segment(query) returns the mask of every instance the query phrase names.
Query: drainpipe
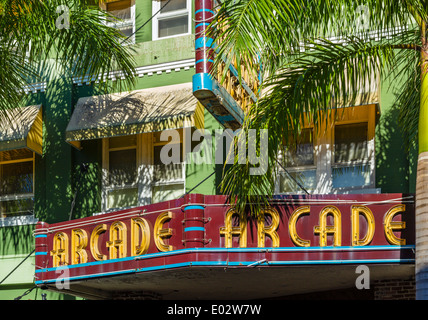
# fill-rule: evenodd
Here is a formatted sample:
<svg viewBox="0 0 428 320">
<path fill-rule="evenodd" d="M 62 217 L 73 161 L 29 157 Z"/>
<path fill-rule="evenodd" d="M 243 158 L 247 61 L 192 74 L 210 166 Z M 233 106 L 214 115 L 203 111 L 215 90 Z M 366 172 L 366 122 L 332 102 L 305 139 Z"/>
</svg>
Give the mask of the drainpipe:
<svg viewBox="0 0 428 320">
<path fill-rule="evenodd" d="M 213 39 L 206 36 L 206 32 L 207 28 L 212 21 L 215 14 L 213 4 L 214 0 L 195 0 L 195 74 L 193 77 L 193 94 L 205 108 L 209 112 L 210 112 L 219 123 L 226 128 L 236 130 L 240 128 L 245 117 L 244 112 L 239 104 L 233 98 L 227 90 L 218 84 L 216 80 L 212 77 L 213 65 L 213 61 L 216 45 Z"/>
</svg>

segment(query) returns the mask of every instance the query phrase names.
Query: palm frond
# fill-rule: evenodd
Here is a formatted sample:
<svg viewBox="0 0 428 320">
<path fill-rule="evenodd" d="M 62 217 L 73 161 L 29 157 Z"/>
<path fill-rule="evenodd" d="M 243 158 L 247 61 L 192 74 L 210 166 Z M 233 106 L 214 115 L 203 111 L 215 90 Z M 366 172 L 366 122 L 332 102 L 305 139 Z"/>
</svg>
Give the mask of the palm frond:
<svg viewBox="0 0 428 320">
<path fill-rule="evenodd" d="M 100 85 L 106 85 L 108 73 L 118 70 L 122 71 L 120 76 L 125 81 L 118 81 L 113 84 L 120 90 L 129 88 L 135 83 L 134 60 L 131 53 L 131 47 L 122 44 L 125 37 L 117 30 L 107 25 L 106 21 L 111 17 L 108 13 L 104 12 L 96 5 L 97 1 L 65 0 L 55 0 L 45 1 L 31 0 L 27 1 L 19 0 L 3 0 L 5 10 L 0 18 L 1 45 L 7 50 L 14 50 L 21 55 L 15 57 L 16 64 L 25 61 L 27 66 L 33 66 L 33 70 L 37 70 L 37 65 L 47 59 L 54 59 L 59 64 L 72 76 L 88 76 L 95 80 L 99 80 Z M 58 20 L 63 12 L 56 10 L 61 6 L 69 9 L 69 28 L 58 28 Z M 34 81 L 35 74 L 24 72 L 21 76 L 30 78 L 27 82 Z M 8 73 L 4 75 L 5 79 L 9 77 Z"/>
<path fill-rule="evenodd" d="M 274 65 L 283 58 L 284 51 L 298 46 L 299 40 L 295 26 L 299 17 L 295 15 L 296 9 L 303 7 L 305 1 L 299 0 L 286 1 L 280 0 L 246 0 L 230 1 L 223 1 L 207 34 L 210 37 L 214 38 L 220 46 L 215 63 L 215 68 L 225 60 L 228 68 L 230 64 L 237 62 L 239 71 L 241 65 L 245 66 L 247 71 L 256 75 L 261 64 L 267 72 L 275 69 Z"/>
<path fill-rule="evenodd" d="M 34 70 L 25 58 L 23 54 L 17 50 L 8 47 L 0 43 L 0 84 L 0 114 L 4 114 L 3 110 L 5 110 L 16 107 L 21 105 L 24 94 L 23 88 L 28 85 L 27 78 L 30 75 L 34 75 Z"/>
<path fill-rule="evenodd" d="M 285 63 L 289 62 L 290 55 L 297 53 L 306 45 L 317 38 L 343 38 L 354 36 L 365 39 L 381 38 L 386 31 L 395 36 L 398 30 L 400 34 L 401 28 L 416 22 L 415 17 L 423 16 L 426 10 L 420 5 L 420 1 L 410 0 L 404 2 L 368 0 L 329 0 L 325 1 L 313 0 L 306 1 L 300 0 L 223 0 L 216 15 L 207 32 L 208 36 L 217 40 L 218 47 L 217 54 L 214 60 L 214 70 L 222 63 L 226 64 L 225 73 L 233 62 L 239 71 L 242 67 L 253 75 L 263 69 L 263 73 L 269 76 Z M 412 13 L 407 8 L 414 8 Z"/>
<path fill-rule="evenodd" d="M 236 157 L 234 167 L 225 173 L 222 185 L 222 191 L 231 194 L 236 194 L 236 204 L 240 209 L 250 205 L 250 211 L 254 213 L 263 206 L 269 204 L 267 199 L 272 198 L 274 182 L 277 172 L 277 159 L 283 142 L 291 135 L 298 136 L 305 120 L 314 124 L 314 130 L 322 123 L 335 120 L 335 115 L 338 108 L 370 103 L 371 95 L 365 95 L 366 89 L 376 82 L 376 87 L 380 71 L 395 66 L 397 59 L 397 53 L 393 46 L 397 43 L 388 38 L 377 42 L 368 42 L 355 37 L 348 37 L 345 45 L 322 39 L 318 39 L 307 45 L 304 53 L 296 56 L 294 60 L 282 68 L 274 75 L 267 79 L 264 85 L 267 90 L 257 103 L 252 106 L 243 125 L 243 131 L 247 133 L 251 129 L 265 128 L 269 130 L 268 149 L 268 159 L 269 168 L 266 175 L 254 177 L 248 175 L 249 165 L 239 164 Z M 249 195 L 258 195 L 262 202 L 254 205 L 254 197 Z"/>
<path fill-rule="evenodd" d="M 420 92 L 421 84 L 420 67 L 417 59 L 409 60 L 409 63 L 402 68 L 413 72 L 404 73 L 400 83 L 404 83 L 398 96 L 394 102 L 393 107 L 399 109 L 398 122 L 403 132 L 405 145 L 404 146 L 407 151 L 416 146 L 418 139 L 419 111 L 420 109 Z M 409 65 L 411 61 L 414 65 Z"/>
</svg>

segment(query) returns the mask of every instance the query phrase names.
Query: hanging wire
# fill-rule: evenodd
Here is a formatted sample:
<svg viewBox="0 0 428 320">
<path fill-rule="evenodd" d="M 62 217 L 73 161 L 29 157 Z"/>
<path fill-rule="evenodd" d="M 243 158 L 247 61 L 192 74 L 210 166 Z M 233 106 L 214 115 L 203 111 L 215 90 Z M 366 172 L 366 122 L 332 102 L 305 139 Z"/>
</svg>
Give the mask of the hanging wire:
<svg viewBox="0 0 428 320">
<path fill-rule="evenodd" d="M 189 194 L 199 186 L 207 180 L 217 172 L 215 171 L 214 170 L 211 174 L 197 184 L 197 185 L 187 192 L 182 196 L 179 198 L 184 198 L 185 196 Z"/>
<path fill-rule="evenodd" d="M 277 158 L 276 161 L 279 165 L 285 172 L 299 187 L 300 188 L 308 195 L 310 195 L 310 193 L 295 179 L 287 170 L 281 163 Z"/>
</svg>

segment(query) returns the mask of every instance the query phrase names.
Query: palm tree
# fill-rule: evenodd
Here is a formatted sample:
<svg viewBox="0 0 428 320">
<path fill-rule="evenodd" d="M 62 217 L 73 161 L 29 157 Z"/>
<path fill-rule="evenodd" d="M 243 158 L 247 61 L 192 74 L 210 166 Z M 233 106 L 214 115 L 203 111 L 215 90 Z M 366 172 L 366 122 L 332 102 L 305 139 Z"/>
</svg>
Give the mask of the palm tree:
<svg viewBox="0 0 428 320">
<path fill-rule="evenodd" d="M 47 59 L 53 60 L 69 72 L 71 76 L 80 77 L 90 76 L 101 85 L 106 86 L 110 85 L 107 79 L 109 72 L 116 70 L 120 70 L 125 79 L 120 85 L 126 87 L 131 86 L 134 82 L 134 62 L 130 52 L 131 48 L 122 44 L 125 39 L 117 29 L 107 26 L 106 21 L 114 18 L 107 13 L 100 10 L 98 0 L 0 0 L 0 111 L 20 105 L 24 100 L 23 87 L 40 80 L 40 63 Z"/>
<path fill-rule="evenodd" d="M 398 76 L 404 78 L 402 90 L 396 102 L 401 108 L 399 120 L 411 143 L 418 143 L 419 153 L 416 192 L 416 279 L 417 299 L 428 299 L 428 129 L 428 80 L 427 76 L 428 54 L 426 27 L 428 20 L 428 7 L 426 1 L 362 0 L 358 1 L 336 0 L 325 1 L 277 0 L 223 0 L 208 32 L 211 37 L 219 39 L 215 61 L 216 67 L 223 63 L 228 67 L 233 61 L 239 70 L 244 67 L 255 78 L 262 65 L 262 80 L 257 102 L 250 107 L 242 127 L 244 133 L 251 129 L 269 129 L 269 173 L 262 176 L 249 176 L 250 164 L 239 164 L 237 157 L 231 169 L 225 172 L 222 187 L 223 192 L 236 196 L 236 205 L 240 211 L 247 207 L 255 214 L 264 206 L 268 205 L 273 193 L 274 178 L 278 167 L 277 161 L 283 142 L 290 134 L 297 135 L 306 116 L 316 127 L 337 110 L 330 106 L 353 105 L 358 89 L 364 87 L 374 73 L 384 78 Z"/>
</svg>

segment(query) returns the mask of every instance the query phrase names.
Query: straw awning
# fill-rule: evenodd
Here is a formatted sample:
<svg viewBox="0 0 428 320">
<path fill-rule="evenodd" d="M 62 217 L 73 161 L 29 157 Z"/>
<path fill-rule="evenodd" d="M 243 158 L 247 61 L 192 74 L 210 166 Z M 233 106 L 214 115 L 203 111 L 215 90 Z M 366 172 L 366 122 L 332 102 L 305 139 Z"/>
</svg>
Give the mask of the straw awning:
<svg viewBox="0 0 428 320">
<path fill-rule="evenodd" d="M 8 109 L 0 113 L 0 151 L 4 151 L 16 149 L 27 148 L 41 155 L 43 151 L 42 146 L 43 137 L 42 136 L 43 132 L 42 115 L 42 105 L 33 105 L 31 106 L 19 107 L 11 109 Z"/>
<path fill-rule="evenodd" d="M 189 127 L 204 128 L 204 111 L 202 106 L 193 95 L 191 82 L 184 84 L 133 91 L 129 93 L 111 94 L 81 98 L 78 101 L 66 130 L 66 141 L 78 148 L 81 140 L 87 140 L 159 131 Z"/>
</svg>

